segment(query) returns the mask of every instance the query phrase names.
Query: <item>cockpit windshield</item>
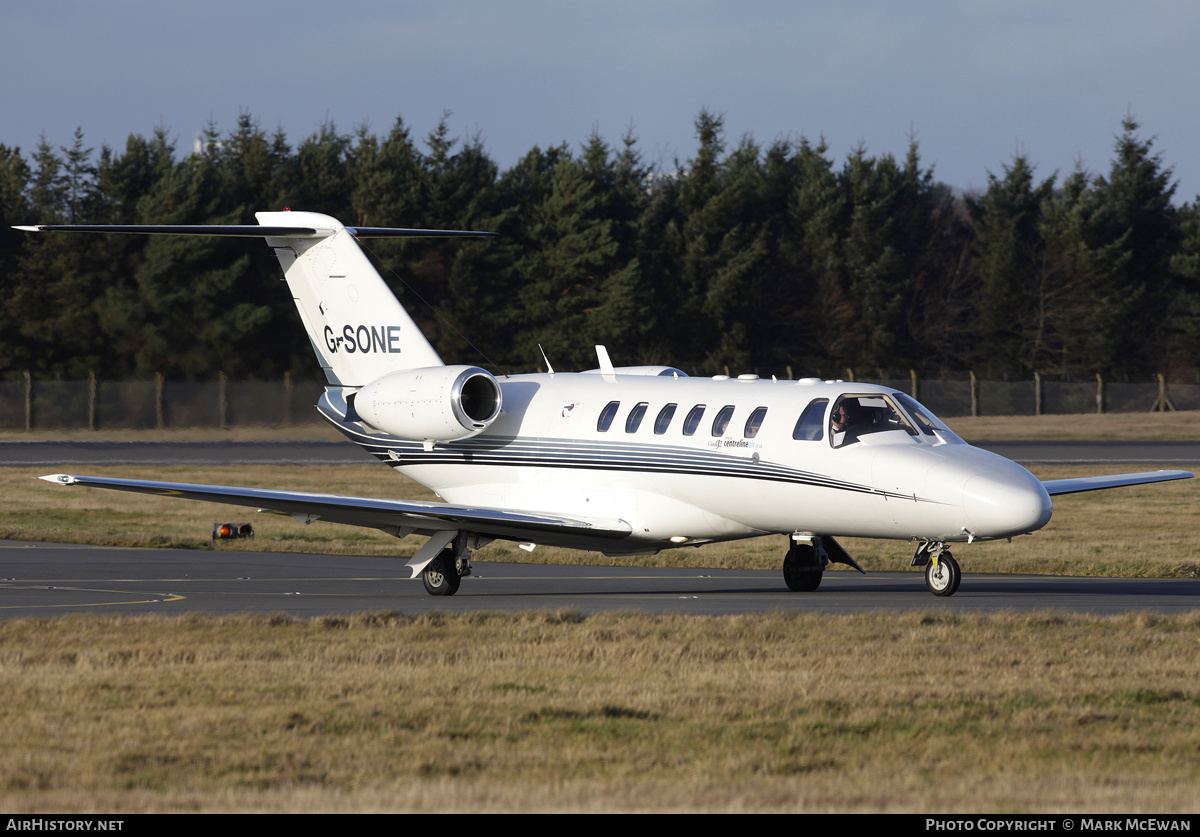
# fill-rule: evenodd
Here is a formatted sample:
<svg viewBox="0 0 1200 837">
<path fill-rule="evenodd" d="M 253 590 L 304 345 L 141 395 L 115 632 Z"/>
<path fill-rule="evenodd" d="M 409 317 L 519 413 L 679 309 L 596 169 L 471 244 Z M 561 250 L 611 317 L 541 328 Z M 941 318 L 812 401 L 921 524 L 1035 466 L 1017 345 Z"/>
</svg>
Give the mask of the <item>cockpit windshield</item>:
<svg viewBox="0 0 1200 837">
<path fill-rule="evenodd" d="M 909 395 L 895 391 L 894 396 L 899 403 L 918 425 L 923 434 L 948 441 L 961 442 L 960 438 L 955 434 L 939 419 L 930 411 Z"/>
</svg>

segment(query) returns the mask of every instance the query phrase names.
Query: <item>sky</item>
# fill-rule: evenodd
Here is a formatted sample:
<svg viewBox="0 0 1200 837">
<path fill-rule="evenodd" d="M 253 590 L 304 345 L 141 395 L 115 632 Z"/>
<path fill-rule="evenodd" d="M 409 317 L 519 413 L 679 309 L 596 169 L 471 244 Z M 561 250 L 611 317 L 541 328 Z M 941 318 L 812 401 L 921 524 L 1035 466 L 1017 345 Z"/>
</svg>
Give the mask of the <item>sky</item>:
<svg viewBox="0 0 1200 837">
<path fill-rule="evenodd" d="M 695 153 L 694 119 L 703 108 L 722 116 L 729 146 L 748 134 L 764 146 L 781 139 L 824 139 L 837 167 L 860 144 L 871 155 L 904 155 L 913 137 L 936 179 L 965 191 L 982 189 L 1019 152 L 1026 154 L 1041 178 L 1067 174 L 1079 164 L 1093 173 L 1107 174 L 1123 118 L 1132 116 L 1175 176 L 1177 204 L 1200 196 L 1200 47 L 1200 4 L 1190 0 L 1005 0 L 679 1 L 419 0 L 327 0 L 170 2 L 166 0 L 0 0 L 1 143 L 31 152 L 43 135 L 54 146 L 70 146 L 76 127 L 82 128 L 86 146 L 122 148 L 127 137 L 165 126 L 183 154 L 210 119 L 224 132 L 248 112 L 269 132 L 281 127 L 294 145 L 330 120 L 344 133 L 365 124 L 375 134 L 386 135 L 398 116 L 421 141 L 447 112 L 453 137 L 479 136 L 498 165 L 508 168 L 535 146 L 582 145 L 594 130 L 616 147 L 631 130 L 644 161 L 672 169 Z"/>
</svg>

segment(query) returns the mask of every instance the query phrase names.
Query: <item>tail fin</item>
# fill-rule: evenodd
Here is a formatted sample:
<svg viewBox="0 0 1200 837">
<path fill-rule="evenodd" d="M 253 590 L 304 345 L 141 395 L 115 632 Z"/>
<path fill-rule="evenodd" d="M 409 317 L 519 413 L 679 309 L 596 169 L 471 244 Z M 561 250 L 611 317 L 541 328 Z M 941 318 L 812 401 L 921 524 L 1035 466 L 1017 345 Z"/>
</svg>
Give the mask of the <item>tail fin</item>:
<svg viewBox="0 0 1200 837">
<path fill-rule="evenodd" d="M 16 227 L 28 231 L 57 231 L 262 237 L 274 248 L 298 311 L 330 385 L 358 388 L 391 372 L 444 365 L 442 361 L 354 240 L 358 237 L 478 237 L 495 235 L 487 232 L 346 227 L 331 217 L 314 212 L 256 212 L 259 226 L 48 225 Z"/>
<path fill-rule="evenodd" d="M 274 235 L 267 237 L 267 244 L 273 247 L 310 340 L 330 384 L 353 387 L 362 386 L 390 372 L 443 365 L 440 358 L 354 240 L 349 231 L 331 217 L 306 212 L 258 212 L 255 217 L 263 227 L 297 226 L 330 231 L 321 237 Z"/>
</svg>

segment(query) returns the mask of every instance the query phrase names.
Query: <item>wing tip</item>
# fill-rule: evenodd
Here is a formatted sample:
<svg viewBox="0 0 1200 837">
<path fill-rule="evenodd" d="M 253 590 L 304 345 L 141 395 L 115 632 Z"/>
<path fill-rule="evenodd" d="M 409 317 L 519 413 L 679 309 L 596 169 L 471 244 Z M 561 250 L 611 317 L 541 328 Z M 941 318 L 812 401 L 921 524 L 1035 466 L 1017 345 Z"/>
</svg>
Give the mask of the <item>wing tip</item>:
<svg viewBox="0 0 1200 837">
<path fill-rule="evenodd" d="M 74 476 L 67 474 L 51 474 L 37 477 L 38 479 L 62 485 L 72 485 L 76 483 L 76 479 Z"/>
</svg>

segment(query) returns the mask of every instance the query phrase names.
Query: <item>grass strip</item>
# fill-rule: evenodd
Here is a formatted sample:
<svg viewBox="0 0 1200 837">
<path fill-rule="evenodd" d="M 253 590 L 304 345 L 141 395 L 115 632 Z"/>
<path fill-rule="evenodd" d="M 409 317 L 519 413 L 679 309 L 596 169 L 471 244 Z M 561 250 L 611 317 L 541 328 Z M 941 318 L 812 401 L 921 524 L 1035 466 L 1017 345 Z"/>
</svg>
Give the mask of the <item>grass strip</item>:
<svg viewBox="0 0 1200 837">
<path fill-rule="evenodd" d="M 693 616 L 551 612 L 405 615 L 393 612 L 302 620 L 283 616 L 200 617 L 82 616 L 0 622 L 0 786 L 7 811 L 541 811 L 689 811 L 1194 812 L 1200 802 L 1200 691 L 1196 683 L 1200 615 L 906 614 Z"/>
</svg>

